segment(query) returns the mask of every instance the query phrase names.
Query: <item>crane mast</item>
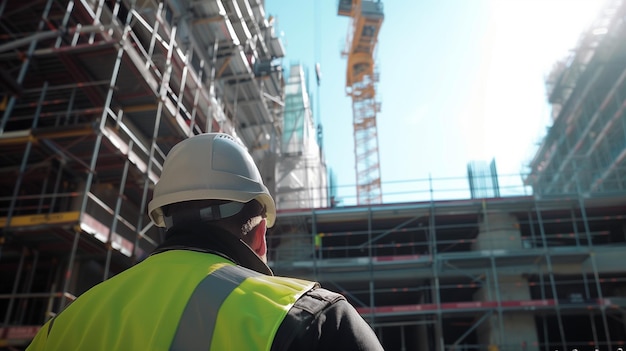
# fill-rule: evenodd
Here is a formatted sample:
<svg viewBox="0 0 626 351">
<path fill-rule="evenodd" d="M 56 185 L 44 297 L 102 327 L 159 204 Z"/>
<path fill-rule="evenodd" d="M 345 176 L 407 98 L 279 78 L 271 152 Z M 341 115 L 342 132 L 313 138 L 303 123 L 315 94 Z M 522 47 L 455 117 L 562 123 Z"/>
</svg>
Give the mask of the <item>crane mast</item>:
<svg viewBox="0 0 626 351">
<path fill-rule="evenodd" d="M 338 15 L 351 17 L 351 24 L 347 39 L 346 47 L 342 55 L 347 58 L 346 93 L 352 100 L 355 164 L 357 191 L 357 205 L 382 203 L 380 167 L 376 116 L 380 109 L 380 104 L 376 99 L 376 85 L 378 81 L 378 74 L 375 69 L 375 62 L 374 57 L 378 34 L 384 18 L 382 5 L 381 1 L 363 0 L 339 0 Z"/>
</svg>

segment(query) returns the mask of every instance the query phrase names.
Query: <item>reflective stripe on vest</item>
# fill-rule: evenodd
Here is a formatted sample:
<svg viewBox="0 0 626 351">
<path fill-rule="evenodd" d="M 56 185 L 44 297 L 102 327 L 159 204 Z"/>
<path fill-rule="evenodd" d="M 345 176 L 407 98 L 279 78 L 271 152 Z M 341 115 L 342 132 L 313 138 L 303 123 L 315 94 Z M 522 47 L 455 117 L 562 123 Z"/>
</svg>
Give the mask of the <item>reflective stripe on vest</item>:
<svg viewBox="0 0 626 351">
<path fill-rule="evenodd" d="M 260 274 L 253 271 L 244 270 L 240 269 L 236 266 L 225 266 L 210 274 L 203 280 L 199 284 L 192 294 L 182 315 L 173 341 L 171 346 L 171 350 L 209 350 L 213 337 L 213 332 L 217 323 L 219 309 L 223 303 L 233 290 L 239 286 L 245 279 Z"/>
<path fill-rule="evenodd" d="M 189 299 L 182 316 L 171 346 L 171 350 L 270 350 L 277 330 L 288 311 L 299 297 L 313 287 L 315 283 L 296 279 L 266 276 L 254 271 L 234 265 L 225 265 L 215 270 L 200 282 Z"/>
</svg>

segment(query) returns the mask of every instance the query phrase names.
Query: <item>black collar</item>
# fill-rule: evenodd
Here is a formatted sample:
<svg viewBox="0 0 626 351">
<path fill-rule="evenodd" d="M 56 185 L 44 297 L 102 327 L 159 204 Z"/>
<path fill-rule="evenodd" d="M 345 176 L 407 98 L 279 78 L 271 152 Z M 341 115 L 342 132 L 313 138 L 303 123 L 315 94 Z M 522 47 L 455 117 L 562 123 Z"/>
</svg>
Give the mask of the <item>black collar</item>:
<svg viewBox="0 0 626 351">
<path fill-rule="evenodd" d="M 240 239 L 220 228 L 204 224 L 199 224 L 192 226 L 170 228 L 167 233 L 164 242 L 157 247 L 151 255 L 157 254 L 166 251 L 179 249 L 203 252 L 220 255 L 239 265 L 267 275 L 274 275 L 271 270 L 248 245 Z"/>
</svg>

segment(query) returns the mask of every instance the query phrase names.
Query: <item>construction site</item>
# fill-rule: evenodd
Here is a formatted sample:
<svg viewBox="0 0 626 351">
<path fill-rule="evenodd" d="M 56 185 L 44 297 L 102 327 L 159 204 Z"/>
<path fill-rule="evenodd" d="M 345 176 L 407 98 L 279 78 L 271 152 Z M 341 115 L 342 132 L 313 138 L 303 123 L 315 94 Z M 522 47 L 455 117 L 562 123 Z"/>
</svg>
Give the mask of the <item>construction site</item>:
<svg viewBox="0 0 626 351">
<path fill-rule="evenodd" d="M 278 207 L 277 224 L 267 232 L 269 265 L 275 274 L 319 281 L 323 287 L 342 293 L 371 326 L 386 350 L 541 351 L 615 351 L 626 347 L 626 27 L 626 1 L 610 0 L 568 58 L 556 63 L 546 81 L 553 122 L 523 177 L 531 195 L 500 196 L 495 165 L 483 173 L 467 166 L 471 196 L 439 201 L 431 179 L 423 184 L 430 199 L 399 203 L 384 203 L 375 119 L 381 107 L 376 92 L 378 77 L 374 54 L 379 31 L 386 15 L 379 1 L 340 0 L 335 15 L 350 17 L 349 44 L 343 53 L 347 60 L 346 98 L 352 100 L 353 119 L 357 205 L 337 206 L 307 88 L 307 67 L 283 64 L 285 49 L 261 0 L 120 0 L 0 1 L 0 319 L 0 349 L 24 351 L 40 327 L 88 289 L 143 260 L 163 239 L 163 233 L 147 217 L 147 206 L 169 150 L 180 141 L 198 133 L 227 132 L 248 149 Z"/>
</svg>

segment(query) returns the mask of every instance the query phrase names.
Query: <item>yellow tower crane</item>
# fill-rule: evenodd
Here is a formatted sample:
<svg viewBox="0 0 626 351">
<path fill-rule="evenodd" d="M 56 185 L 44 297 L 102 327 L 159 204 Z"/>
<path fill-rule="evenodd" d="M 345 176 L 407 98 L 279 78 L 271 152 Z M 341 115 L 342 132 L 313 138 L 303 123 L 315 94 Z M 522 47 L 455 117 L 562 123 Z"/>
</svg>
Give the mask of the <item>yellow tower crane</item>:
<svg viewBox="0 0 626 351">
<path fill-rule="evenodd" d="M 376 101 L 376 84 L 378 80 L 374 57 L 379 32 L 384 18 L 382 5 L 381 1 L 365 0 L 339 0 L 338 15 L 351 17 L 351 27 L 348 34 L 346 48 L 342 55 L 347 58 L 346 92 L 352 100 L 355 162 L 357 191 L 357 205 L 382 203 L 380 167 L 376 116 L 380 109 L 380 103 Z"/>
</svg>

